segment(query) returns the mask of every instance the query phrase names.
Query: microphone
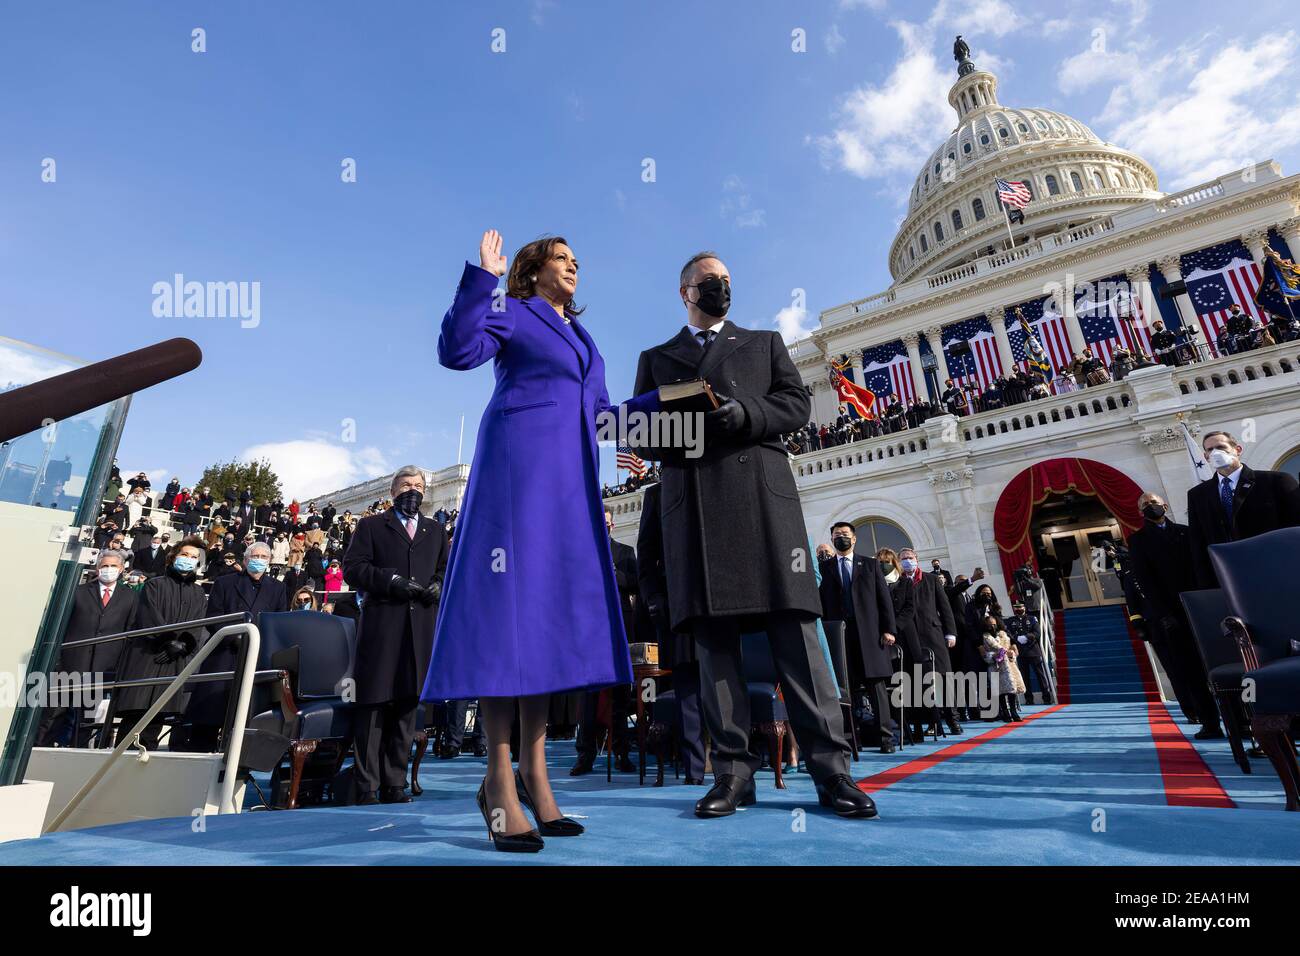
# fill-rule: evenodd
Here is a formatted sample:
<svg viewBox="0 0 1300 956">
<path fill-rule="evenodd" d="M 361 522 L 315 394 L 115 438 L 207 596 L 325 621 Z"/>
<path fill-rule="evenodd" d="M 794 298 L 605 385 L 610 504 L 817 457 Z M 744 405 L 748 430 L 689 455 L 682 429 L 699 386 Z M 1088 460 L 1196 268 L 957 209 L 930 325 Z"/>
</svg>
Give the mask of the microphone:
<svg viewBox="0 0 1300 956">
<path fill-rule="evenodd" d="M 60 421 L 189 372 L 201 364 L 202 354 L 198 345 L 190 339 L 177 337 L 58 375 L 0 394 L 0 442 L 7 442 L 41 428 L 49 421 Z"/>
</svg>

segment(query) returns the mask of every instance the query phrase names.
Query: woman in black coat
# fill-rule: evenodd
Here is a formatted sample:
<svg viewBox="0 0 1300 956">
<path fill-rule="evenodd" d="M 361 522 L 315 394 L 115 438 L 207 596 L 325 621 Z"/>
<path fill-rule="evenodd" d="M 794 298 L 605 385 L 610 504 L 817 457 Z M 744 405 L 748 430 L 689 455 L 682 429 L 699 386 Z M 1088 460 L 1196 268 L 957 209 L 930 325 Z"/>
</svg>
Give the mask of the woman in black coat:
<svg viewBox="0 0 1300 956">
<path fill-rule="evenodd" d="M 188 537 L 168 554 L 166 573 L 147 580 L 140 590 L 131 626 L 132 630 L 148 628 L 200 619 L 206 616 L 206 596 L 195 580 L 204 543 L 196 537 Z M 205 628 L 180 630 L 135 638 L 127 643 L 118 667 L 118 678 L 122 680 L 175 676 L 182 671 L 206 635 Z M 115 693 L 114 712 L 125 721 L 124 732 L 165 692 L 166 684 L 153 686 L 120 689 Z M 182 691 L 171 697 L 140 738 L 147 749 L 155 749 L 164 717 L 183 713 L 188 694 Z"/>
<path fill-rule="evenodd" d="M 917 600 L 916 587 L 911 578 L 904 574 L 896 552 L 889 548 L 879 549 L 876 556 L 889 588 L 894 608 L 898 643 L 903 649 L 902 667 L 914 686 L 919 689 L 920 672 L 917 667 L 927 659 L 923 652 L 917 626 Z M 915 702 L 908 700 L 908 713 L 912 718 L 912 742 L 918 743 L 923 741 L 923 724 L 926 711 L 911 705 Z"/>
</svg>

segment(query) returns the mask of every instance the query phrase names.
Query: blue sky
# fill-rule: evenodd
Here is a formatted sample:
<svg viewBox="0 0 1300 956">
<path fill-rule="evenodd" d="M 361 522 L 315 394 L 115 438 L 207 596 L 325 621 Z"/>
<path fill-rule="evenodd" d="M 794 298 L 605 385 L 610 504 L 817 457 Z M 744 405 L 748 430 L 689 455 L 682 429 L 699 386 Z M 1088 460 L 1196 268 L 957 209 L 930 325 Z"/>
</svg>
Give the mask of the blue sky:
<svg viewBox="0 0 1300 956">
<path fill-rule="evenodd" d="M 997 72 L 1004 105 L 1058 108 L 1151 161 L 1169 191 L 1269 157 L 1300 170 L 1300 105 L 1293 73 L 1298 37 L 1270 32 L 1290 6 L 1265 1 L 1226 10 L 1221 3 L 846 0 L 838 3 L 686 2 L 228 3 L 63 3 L 7 7 L 0 26 L 0 333 L 94 361 L 176 335 L 192 337 L 206 353 L 200 370 L 136 396 L 119 455 L 124 468 L 192 481 L 210 461 L 266 453 L 293 495 L 321 492 L 412 462 L 436 469 L 455 462 L 460 416 L 465 415 L 465 461 L 492 384 L 490 367 L 463 374 L 436 365 L 437 325 L 484 228 L 499 228 L 509 251 L 542 233 L 565 234 L 581 258 L 586 321 L 607 361 L 610 397 L 628 397 L 639 351 L 673 335 L 684 316 L 674 288 L 681 261 L 700 248 L 720 249 L 734 279 L 733 321 L 756 328 L 811 329 L 820 310 L 887 288 L 886 255 L 916 171 L 956 122 L 944 94 L 955 77 L 951 39 L 963 32 L 979 66 Z M 178 273 L 193 281 L 260 282 L 260 319 L 155 317 L 152 286 Z M 357 182 L 341 182 L 341 163 L 355 159 Z M 192 29 L 206 31 L 206 53 L 192 52 Z M 806 30 L 806 53 L 792 50 L 794 29 Z M 41 182 L 44 160 L 55 160 L 56 181 Z M 604 451 L 603 477 L 614 480 L 612 449 Z M 655 161 L 655 182 L 642 181 L 644 159 Z M 806 291 L 805 312 L 791 306 L 794 289 Z M 504 30 L 505 52 L 491 51 L 495 29 Z"/>
</svg>

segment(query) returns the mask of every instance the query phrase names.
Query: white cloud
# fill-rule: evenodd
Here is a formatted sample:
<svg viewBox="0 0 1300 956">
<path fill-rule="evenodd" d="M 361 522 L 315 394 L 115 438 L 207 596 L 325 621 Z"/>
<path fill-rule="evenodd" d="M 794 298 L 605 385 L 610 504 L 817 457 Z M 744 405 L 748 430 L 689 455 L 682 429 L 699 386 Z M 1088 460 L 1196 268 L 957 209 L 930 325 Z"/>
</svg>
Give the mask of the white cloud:
<svg viewBox="0 0 1300 956">
<path fill-rule="evenodd" d="M 806 337 L 815 331 L 816 325 L 811 320 L 806 308 L 790 306 L 778 311 L 773 323 L 787 345 Z"/>
<path fill-rule="evenodd" d="M 1131 73 L 1114 87 L 1097 123 L 1112 141 L 1150 161 L 1162 177 L 1166 189 L 1180 189 L 1264 159 L 1280 150 L 1300 143 L 1300 97 L 1293 92 L 1293 64 L 1300 45 L 1294 32 L 1263 37 L 1250 45 L 1225 40 L 1219 35 L 1208 36 L 1160 57 L 1142 59 Z"/>
<path fill-rule="evenodd" d="M 248 447 L 237 458 L 241 461 L 268 459 L 272 470 L 280 478 L 285 497 L 304 498 L 341 488 L 382 475 L 392 469 L 379 449 L 373 446 L 357 447 L 315 439 L 304 439 L 259 444 Z"/>
<path fill-rule="evenodd" d="M 941 67 L 931 48 L 930 32 L 899 20 L 892 24 L 903 42 L 904 52 L 882 84 L 861 86 L 844 96 L 837 111 L 838 125 L 831 133 L 809 138 L 819 149 L 826 164 L 865 178 L 900 172 L 914 172 L 952 127 L 954 116 L 945 96 L 956 74 Z"/>
<path fill-rule="evenodd" d="M 1141 69 L 1141 60 L 1136 51 L 1129 49 L 1116 52 L 1105 49 L 1090 49 L 1063 60 L 1057 78 L 1059 90 L 1067 94 L 1076 93 L 1099 84 L 1123 82 Z"/>
<path fill-rule="evenodd" d="M 942 29 L 954 34 L 971 35 L 990 35 L 1001 38 L 1027 25 L 1027 21 L 1005 0 L 939 0 L 926 24 L 931 31 Z"/>
<path fill-rule="evenodd" d="M 824 35 L 823 42 L 828 53 L 833 56 L 839 52 L 844 46 L 846 41 L 837 24 L 832 24 L 831 29 Z"/>
<path fill-rule="evenodd" d="M 723 180 L 723 198 L 720 205 L 720 213 L 723 218 L 732 220 L 734 225 L 739 228 L 757 228 L 765 226 L 765 209 L 754 207 L 752 197 L 744 183 L 733 173 Z"/>
</svg>

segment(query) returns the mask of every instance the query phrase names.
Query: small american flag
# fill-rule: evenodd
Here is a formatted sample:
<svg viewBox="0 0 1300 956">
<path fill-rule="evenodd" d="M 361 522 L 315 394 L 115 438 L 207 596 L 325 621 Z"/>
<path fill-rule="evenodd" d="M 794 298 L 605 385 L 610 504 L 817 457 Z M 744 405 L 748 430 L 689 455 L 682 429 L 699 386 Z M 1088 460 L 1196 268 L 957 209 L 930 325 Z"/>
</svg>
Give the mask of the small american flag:
<svg viewBox="0 0 1300 956">
<path fill-rule="evenodd" d="M 625 444 L 618 444 L 616 455 L 616 468 L 626 470 L 637 477 L 643 477 L 647 470 L 646 462 L 640 458 Z"/>
<path fill-rule="evenodd" d="M 1006 206 L 1022 210 L 1032 201 L 1033 197 L 1026 183 L 1019 181 L 1007 181 L 999 178 L 995 180 L 997 195 L 1001 203 Z"/>
</svg>

